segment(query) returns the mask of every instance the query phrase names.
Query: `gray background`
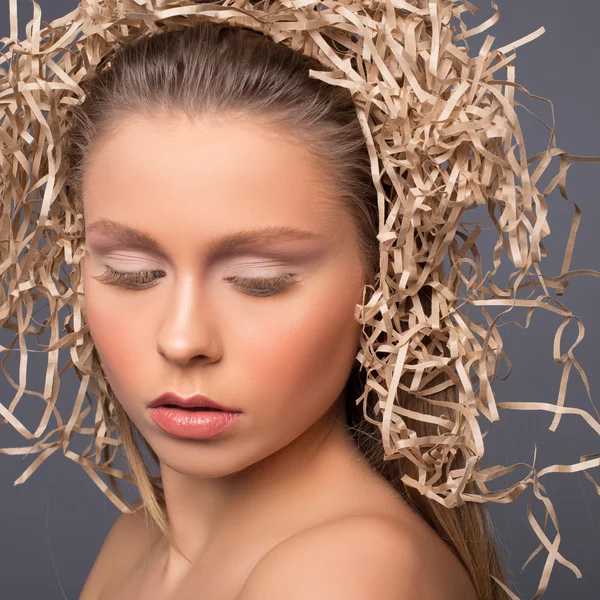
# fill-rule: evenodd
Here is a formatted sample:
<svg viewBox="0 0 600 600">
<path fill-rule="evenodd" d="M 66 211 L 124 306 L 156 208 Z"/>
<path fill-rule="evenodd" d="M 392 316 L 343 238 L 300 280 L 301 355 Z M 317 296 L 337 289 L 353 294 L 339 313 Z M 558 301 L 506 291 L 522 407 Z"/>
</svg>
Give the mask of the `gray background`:
<svg viewBox="0 0 600 600">
<path fill-rule="evenodd" d="M 56 451 L 24 485 L 12 485 L 33 459 L 0 455 L 0 597 L 6 600 L 76 600 L 86 577 L 108 531 L 119 512 L 79 466 Z M 533 0 L 521 1 L 499 0 L 500 20 L 490 31 L 470 39 L 471 55 L 477 53 L 487 34 L 495 35 L 494 49 L 544 26 L 546 34 L 517 50 L 517 81 L 534 94 L 553 100 L 557 122 L 557 145 L 573 155 L 600 155 L 599 80 L 600 43 L 597 37 L 597 25 L 600 20 L 600 4 L 592 0 Z M 592 599 L 600 597 L 600 499 L 583 475 L 548 475 L 542 481 L 553 499 L 562 533 L 562 553 L 582 570 L 583 578 L 578 580 L 568 569 L 556 564 L 545 599 L 557 600 L 565 598 Z M 538 445 L 537 467 L 559 462 L 577 462 L 580 455 L 599 451 L 598 439 L 578 417 L 564 417 L 556 434 L 547 430 L 553 416 L 546 414 L 502 411 L 502 419 L 487 437 L 486 465 L 533 461 L 532 434 Z M 495 383 L 497 401 L 528 399 L 543 402 L 555 402 L 562 368 L 552 360 L 552 337 L 562 319 L 544 311 L 535 311 L 529 330 L 511 326 L 502 329 L 507 352 L 514 365 L 509 379 Z M 542 551 L 522 573 L 520 567 L 538 544 L 525 517 L 528 498 L 538 522 L 544 522 L 541 506 L 528 491 L 512 504 L 491 507 L 500 547 L 514 576 L 514 587 L 523 599 L 533 596 L 547 554 Z M 600 209 L 598 203 L 599 163 L 571 165 L 567 178 L 569 197 L 580 205 L 584 213 L 571 268 L 600 268 Z M 596 359 L 596 342 L 600 333 L 600 320 L 595 312 L 600 290 L 600 279 L 591 277 L 573 278 L 561 300 L 583 319 L 587 334 L 575 353 L 587 373 L 596 405 L 600 380 Z M 573 208 L 556 191 L 549 197 L 551 236 L 546 245 L 552 254 L 545 262 L 544 274 L 558 274 L 560 267 L 560 256 L 566 240 Z M 548 131 L 523 109 L 518 108 L 529 156 L 544 149 Z M 39 0 L 44 20 L 49 21 L 77 7 L 76 0 Z M 584 387 L 573 368 L 566 403 L 587 409 L 591 408 Z M 517 90 L 515 98 L 550 124 L 550 107 Z M 46 361 L 31 354 L 30 389 L 42 390 Z M 63 378 L 59 406 L 66 406 L 75 398 L 77 379 L 70 373 Z M 481 9 L 478 15 L 464 17 L 471 26 L 494 14 L 487 1 L 474 1 Z M 22 446 L 24 441 L 7 426 L 2 429 L 0 446 Z M 0 37 L 9 35 L 8 0 L 0 0 Z M 33 12 L 29 0 L 20 0 L 20 38 Z M 5 405 L 15 393 L 2 374 L 0 383 Z M 576 338 L 576 327 L 569 326 L 563 342 L 563 350 Z M 12 378 L 18 378 L 18 362 L 14 356 L 6 364 Z M 21 416 L 32 425 L 39 417 L 39 402 L 31 401 L 37 412 Z M 540 190 L 559 167 L 556 159 L 541 184 Z M 524 312 L 512 311 L 511 318 L 524 323 Z M 12 336 L 1 330 L 0 344 L 6 345 Z M 137 498 L 134 488 L 128 487 L 128 499 Z M 83 450 L 84 444 L 72 444 L 74 451 Z"/>
</svg>

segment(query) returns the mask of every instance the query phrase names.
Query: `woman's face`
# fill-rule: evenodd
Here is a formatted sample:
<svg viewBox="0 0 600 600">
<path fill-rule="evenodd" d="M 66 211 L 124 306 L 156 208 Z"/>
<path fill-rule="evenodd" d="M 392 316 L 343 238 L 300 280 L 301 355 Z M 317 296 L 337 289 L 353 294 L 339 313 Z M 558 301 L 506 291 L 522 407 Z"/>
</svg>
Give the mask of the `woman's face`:
<svg viewBox="0 0 600 600">
<path fill-rule="evenodd" d="M 137 115 L 95 147 L 84 178 L 84 206 L 87 252 L 84 267 L 85 309 L 90 331 L 112 390 L 129 416 L 163 463 L 181 472 L 213 477 L 235 472 L 273 454 L 301 436 L 329 411 L 342 392 L 358 349 L 361 328 L 354 317 L 354 306 L 361 301 L 365 281 L 353 221 L 333 195 L 327 175 L 293 136 L 240 118 L 189 122 L 185 117 L 157 116 L 151 119 Z M 150 416 L 149 403 L 166 390 L 185 397 L 197 392 L 244 414 L 233 428 L 211 439 L 193 440 L 172 436 L 161 429 Z M 281 235 L 263 233 L 241 245 L 216 246 L 216 240 L 268 229 Z M 109 268 L 122 273 L 144 273 L 129 281 L 114 283 L 99 280 Z M 278 289 L 277 284 L 244 280 L 272 279 L 292 274 Z"/>
</svg>

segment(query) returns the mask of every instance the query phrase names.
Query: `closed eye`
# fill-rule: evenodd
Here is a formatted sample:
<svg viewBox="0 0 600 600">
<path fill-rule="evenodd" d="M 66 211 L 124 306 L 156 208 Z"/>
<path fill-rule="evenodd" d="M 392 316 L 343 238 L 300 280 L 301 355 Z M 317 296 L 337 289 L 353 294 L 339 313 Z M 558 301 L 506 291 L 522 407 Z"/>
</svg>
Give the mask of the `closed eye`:
<svg viewBox="0 0 600 600">
<path fill-rule="evenodd" d="M 237 276 L 226 277 L 225 281 L 232 282 L 236 288 L 240 288 L 244 294 L 261 297 L 273 295 L 288 287 L 296 278 L 295 273 L 288 273 L 280 276 L 269 278 L 249 278 Z M 153 287 L 152 282 L 164 276 L 164 271 L 159 270 L 132 272 L 125 272 L 117 271 L 106 264 L 104 273 L 93 278 L 105 284 L 117 286 L 132 290 L 141 290 Z"/>
<path fill-rule="evenodd" d="M 249 295 L 260 296 L 270 296 L 282 291 L 290 285 L 295 279 L 295 273 L 288 273 L 277 277 L 269 278 L 247 278 L 236 276 L 231 276 L 224 279 L 233 283 L 237 287 L 248 290 Z"/>
</svg>

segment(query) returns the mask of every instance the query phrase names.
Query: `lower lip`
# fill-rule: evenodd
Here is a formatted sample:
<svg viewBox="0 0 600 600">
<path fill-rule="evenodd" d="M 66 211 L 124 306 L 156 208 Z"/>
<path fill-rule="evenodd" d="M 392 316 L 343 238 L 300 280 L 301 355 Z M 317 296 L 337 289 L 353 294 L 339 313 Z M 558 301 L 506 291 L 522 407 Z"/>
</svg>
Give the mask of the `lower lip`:
<svg viewBox="0 0 600 600">
<path fill-rule="evenodd" d="M 178 437 L 194 439 L 205 439 L 215 437 L 232 427 L 242 416 L 242 412 L 216 411 L 199 411 L 162 406 L 150 408 L 150 414 L 155 423 L 165 431 L 170 434 Z"/>
</svg>

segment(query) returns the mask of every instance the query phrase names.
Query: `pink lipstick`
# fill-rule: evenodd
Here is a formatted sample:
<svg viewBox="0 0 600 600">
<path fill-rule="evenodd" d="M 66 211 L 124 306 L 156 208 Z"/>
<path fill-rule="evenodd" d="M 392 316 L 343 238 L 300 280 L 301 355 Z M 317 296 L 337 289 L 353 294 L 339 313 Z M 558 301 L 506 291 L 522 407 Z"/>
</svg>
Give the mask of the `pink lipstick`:
<svg viewBox="0 0 600 600">
<path fill-rule="evenodd" d="M 231 428 L 242 416 L 242 412 L 221 405 L 204 396 L 196 394 L 187 398 L 183 398 L 173 393 L 168 392 L 160 396 L 150 403 L 149 408 L 151 417 L 158 426 L 166 432 L 177 437 L 192 439 L 205 439 L 214 437 Z"/>
</svg>

